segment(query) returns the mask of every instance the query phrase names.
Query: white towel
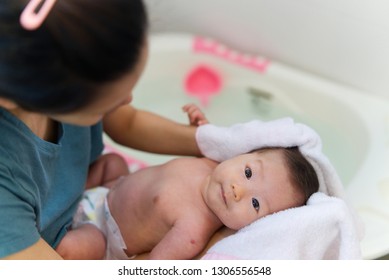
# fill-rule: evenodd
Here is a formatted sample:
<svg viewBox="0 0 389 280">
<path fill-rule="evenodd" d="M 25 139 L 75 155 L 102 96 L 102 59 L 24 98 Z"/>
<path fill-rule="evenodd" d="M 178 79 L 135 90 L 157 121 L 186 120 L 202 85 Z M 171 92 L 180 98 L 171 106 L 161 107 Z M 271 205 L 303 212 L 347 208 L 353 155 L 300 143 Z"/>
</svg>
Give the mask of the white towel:
<svg viewBox="0 0 389 280">
<path fill-rule="evenodd" d="M 285 260 L 361 259 L 361 254 L 358 234 L 354 227 L 352 215 L 343 200 L 317 192 L 311 196 L 306 206 L 288 209 L 262 218 L 232 235 L 220 241 L 208 250 L 202 259 L 237 259 L 248 260 L 252 259 Z"/>
<path fill-rule="evenodd" d="M 354 259 L 361 258 L 359 244 L 363 234 L 362 224 L 354 209 L 345 202 L 346 196 L 340 179 L 330 161 L 322 152 L 322 143 L 318 134 L 312 129 L 304 124 L 296 123 L 290 117 L 267 122 L 256 120 L 227 127 L 220 127 L 210 124 L 200 126 L 197 130 L 196 139 L 200 149 L 205 156 L 219 162 L 235 156 L 265 147 L 290 147 L 297 146 L 300 151 L 313 166 L 319 179 L 319 185 L 320 199 L 310 198 L 310 203 L 305 206 L 288 210 L 268 216 L 256 222 L 232 236 L 216 244 L 209 252 L 213 252 L 214 257 L 220 252 L 219 256 L 228 255 L 228 251 L 222 250 L 232 246 L 236 249 L 236 255 L 230 255 L 231 258 L 276 258 L 280 259 L 307 258 L 336 258 L 336 254 L 325 253 L 328 249 L 332 252 L 339 251 L 338 257 Z M 261 251 L 254 255 L 245 255 L 242 251 L 255 251 L 257 242 Z M 244 242 L 247 246 L 235 247 L 236 242 Z M 269 253 L 263 254 L 265 245 Z M 259 241 L 263 239 L 267 241 L 267 245 Z M 344 203 L 345 207 L 335 205 Z M 294 245 L 289 250 L 289 244 Z M 341 248 L 350 248 L 345 251 Z M 289 223 L 294 220 L 296 224 Z M 316 240 L 321 240 L 319 244 Z"/>
</svg>

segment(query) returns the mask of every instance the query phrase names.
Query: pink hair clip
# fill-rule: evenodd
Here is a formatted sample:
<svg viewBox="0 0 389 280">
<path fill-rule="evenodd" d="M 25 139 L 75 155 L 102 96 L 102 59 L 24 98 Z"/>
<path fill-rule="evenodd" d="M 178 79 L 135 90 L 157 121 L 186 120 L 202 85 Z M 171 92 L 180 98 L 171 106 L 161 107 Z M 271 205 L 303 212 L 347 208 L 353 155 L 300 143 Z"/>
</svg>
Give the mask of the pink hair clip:
<svg viewBox="0 0 389 280">
<path fill-rule="evenodd" d="M 20 17 L 20 23 L 22 27 L 28 30 L 34 30 L 40 27 L 47 16 L 56 2 L 56 0 L 30 0 L 30 1 L 25 8 L 22 13 Z M 41 2 L 44 1 L 43 5 Z"/>
</svg>

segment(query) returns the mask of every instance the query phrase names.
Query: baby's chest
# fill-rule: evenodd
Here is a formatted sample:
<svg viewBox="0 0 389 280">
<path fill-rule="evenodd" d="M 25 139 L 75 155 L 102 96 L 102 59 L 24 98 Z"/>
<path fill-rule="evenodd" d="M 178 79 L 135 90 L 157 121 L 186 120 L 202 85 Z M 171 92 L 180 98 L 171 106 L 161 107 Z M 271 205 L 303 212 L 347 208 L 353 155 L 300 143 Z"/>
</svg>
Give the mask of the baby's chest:
<svg viewBox="0 0 389 280">
<path fill-rule="evenodd" d="M 200 208 L 203 202 L 199 200 L 199 195 L 193 192 L 180 190 L 174 191 L 170 189 L 163 192 L 163 191 L 159 193 L 152 198 L 153 207 L 155 208 L 155 212 L 160 214 L 162 219 L 168 224 L 171 224 L 184 217 L 193 216 L 198 216 L 201 214 L 198 214 Z"/>
</svg>

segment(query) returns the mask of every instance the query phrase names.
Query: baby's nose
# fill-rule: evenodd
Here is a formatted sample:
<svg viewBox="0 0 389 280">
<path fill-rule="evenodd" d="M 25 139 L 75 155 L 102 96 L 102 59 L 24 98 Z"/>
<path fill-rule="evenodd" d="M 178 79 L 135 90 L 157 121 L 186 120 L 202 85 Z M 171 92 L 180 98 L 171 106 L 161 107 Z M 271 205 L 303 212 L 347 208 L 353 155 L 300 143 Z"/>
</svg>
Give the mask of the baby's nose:
<svg viewBox="0 0 389 280">
<path fill-rule="evenodd" d="M 234 183 L 233 185 L 232 183 L 232 191 L 234 196 L 234 200 L 237 201 L 238 201 L 243 197 L 245 190 L 244 192 L 244 187 L 238 184 Z"/>
</svg>

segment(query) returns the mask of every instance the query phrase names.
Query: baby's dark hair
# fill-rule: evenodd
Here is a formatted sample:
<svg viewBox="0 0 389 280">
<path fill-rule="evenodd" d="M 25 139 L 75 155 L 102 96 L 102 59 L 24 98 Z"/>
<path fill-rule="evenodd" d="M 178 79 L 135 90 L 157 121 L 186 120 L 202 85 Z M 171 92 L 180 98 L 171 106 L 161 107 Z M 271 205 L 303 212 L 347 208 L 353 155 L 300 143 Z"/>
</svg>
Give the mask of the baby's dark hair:
<svg viewBox="0 0 389 280">
<path fill-rule="evenodd" d="M 275 147 L 277 148 L 265 148 L 257 150 L 259 152 L 269 150 L 278 150 L 282 151 L 288 170 L 290 180 L 292 184 L 296 189 L 296 191 L 304 195 L 304 205 L 308 199 L 311 195 L 319 190 L 319 182 L 317 174 L 314 168 L 309 162 L 301 153 L 297 147 L 281 148 Z"/>
<path fill-rule="evenodd" d="M 19 22 L 20 15 L 28 0 L 2 0 L 0 6 L 0 97 L 11 100 L 26 110 L 44 113 L 52 113 L 56 114 L 72 112 L 85 106 L 96 96 L 97 90 L 102 83 L 116 80 L 135 68 L 140 58 L 142 49 L 146 41 L 147 29 L 147 13 L 143 0 L 65 0 L 57 1 L 47 18 L 37 30 L 31 31 L 23 29 Z"/>
<path fill-rule="evenodd" d="M 319 182 L 317 174 L 314 168 L 309 162 L 301 153 L 297 147 L 292 147 L 290 148 L 284 148 L 284 156 L 286 160 L 287 165 L 289 168 L 289 175 L 293 185 L 297 187 L 299 191 L 303 193 L 305 198 L 304 205 L 308 199 L 311 195 L 319 190 Z"/>
</svg>

